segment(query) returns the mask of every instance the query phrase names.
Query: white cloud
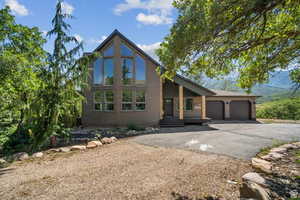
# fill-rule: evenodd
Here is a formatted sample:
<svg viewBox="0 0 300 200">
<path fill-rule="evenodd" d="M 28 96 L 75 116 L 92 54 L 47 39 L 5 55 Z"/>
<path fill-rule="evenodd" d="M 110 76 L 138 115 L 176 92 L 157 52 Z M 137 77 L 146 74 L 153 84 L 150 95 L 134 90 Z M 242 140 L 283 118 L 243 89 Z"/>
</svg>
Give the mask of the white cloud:
<svg viewBox="0 0 300 200">
<path fill-rule="evenodd" d="M 103 42 L 107 37 L 108 36 L 101 36 L 101 38 L 99 39 L 92 38 L 87 41 L 88 42 L 92 44 L 99 44 Z"/>
<path fill-rule="evenodd" d="M 18 0 L 5 0 L 5 6 L 11 7 L 10 8 L 12 11 L 14 13 L 21 16 L 27 16 L 29 13 L 28 9 L 23 5 L 18 2 Z"/>
<path fill-rule="evenodd" d="M 140 13 L 136 16 L 136 20 L 144 24 L 151 24 L 155 25 L 166 24 L 171 24 L 172 22 L 172 18 L 165 16 L 160 16 L 155 14 L 145 15 L 144 13 Z"/>
<path fill-rule="evenodd" d="M 138 44 L 138 48 L 139 47 L 149 55 L 153 58 L 157 60 L 158 60 L 158 58 L 155 53 L 155 50 L 159 48 L 161 43 L 160 42 L 156 42 L 158 43 L 154 43 L 149 45 L 142 45 Z"/>
<path fill-rule="evenodd" d="M 65 14 L 72 15 L 72 14 L 75 9 L 72 5 L 66 2 L 62 2 L 61 7 L 62 5 L 62 12 Z"/>
<path fill-rule="evenodd" d="M 84 40 L 83 39 L 79 34 L 75 34 L 74 36 L 79 43 L 80 43 Z"/>
<path fill-rule="evenodd" d="M 139 0 L 125 0 L 125 2 L 117 5 L 114 10 L 115 15 L 120 15 L 125 12 L 134 9 L 140 9 L 145 10 L 149 13 L 148 14 L 140 13 L 136 16 L 136 19 L 140 22 L 146 24 L 152 24 L 156 25 L 161 24 L 168 24 L 172 23 L 172 18 L 171 18 L 173 6 L 172 5 L 173 0 L 147 0 L 143 1 Z"/>
</svg>

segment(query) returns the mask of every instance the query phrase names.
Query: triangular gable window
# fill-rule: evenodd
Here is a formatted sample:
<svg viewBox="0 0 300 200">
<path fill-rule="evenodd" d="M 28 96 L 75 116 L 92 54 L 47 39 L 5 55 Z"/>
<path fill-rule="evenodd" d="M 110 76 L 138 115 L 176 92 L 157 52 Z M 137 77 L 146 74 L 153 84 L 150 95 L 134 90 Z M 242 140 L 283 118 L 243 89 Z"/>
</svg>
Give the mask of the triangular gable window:
<svg viewBox="0 0 300 200">
<path fill-rule="evenodd" d="M 109 46 L 105 51 L 104 49 L 103 56 L 105 57 L 109 57 L 114 56 L 114 49 L 112 44 L 111 46 Z"/>
<path fill-rule="evenodd" d="M 133 56 L 133 53 L 131 49 L 124 44 L 121 44 L 121 56 Z"/>
</svg>

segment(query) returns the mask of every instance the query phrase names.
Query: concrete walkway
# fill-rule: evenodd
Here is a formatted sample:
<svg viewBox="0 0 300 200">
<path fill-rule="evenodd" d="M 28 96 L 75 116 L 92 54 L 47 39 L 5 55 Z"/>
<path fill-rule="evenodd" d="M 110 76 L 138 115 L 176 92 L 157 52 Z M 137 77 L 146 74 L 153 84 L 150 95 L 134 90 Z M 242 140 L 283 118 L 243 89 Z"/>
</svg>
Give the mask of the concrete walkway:
<svg viewBox="0 0 300 200">
<path fill-rule="evenodd" d="M 203 151 L 226 155 L 241 159 L 250 159 L 262 148 L 273 144 L 280 141 L 300 141 L 300 124 L 266 124 L 244 123 L 227 123 L 221 124 L 211 124 L 207 127 L 195 126 L 188 126 L 181 128 L 167 128 L 161 129 L 161 134 L 146 135 L 133 138 L 134 141 L 141 144 L 174 148 L 191 149 L 189 150 Z"/>
</svg>

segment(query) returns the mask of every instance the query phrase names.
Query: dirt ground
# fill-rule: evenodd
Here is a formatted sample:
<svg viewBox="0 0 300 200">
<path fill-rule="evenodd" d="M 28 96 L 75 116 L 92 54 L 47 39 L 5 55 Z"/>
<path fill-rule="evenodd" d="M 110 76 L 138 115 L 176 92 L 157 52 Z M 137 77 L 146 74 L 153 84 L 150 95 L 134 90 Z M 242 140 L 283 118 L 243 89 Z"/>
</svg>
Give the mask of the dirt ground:
<svg viewBox="0 0 300 200">
<path fill-rule="evenodd" d="M 195 152 L 176 149 L 160 148 L 140 145 L 127 140 L 121 140 L 119 142 L 92 150 L 88 150 L 84 152 L 77 152 L 49 154 L 40 159 L 36 159 L 31 161 L 17 162 L 6 169 L 0 169 L 0 194 L 1 200 L 12 199 L 104 199 L 131 199 L 156 199 L 163 200 L 172 199 L 180 200 L 201 199 L 208 196 L 217 196 L 232 200 L 238 199 L 239 193 L 237 184 L 228 183 L 228 180 L 241 181 L 241 176 L 245 173 L 251 171 L 249 163 L 242 161 L 219 155 Z"/>
</svg>

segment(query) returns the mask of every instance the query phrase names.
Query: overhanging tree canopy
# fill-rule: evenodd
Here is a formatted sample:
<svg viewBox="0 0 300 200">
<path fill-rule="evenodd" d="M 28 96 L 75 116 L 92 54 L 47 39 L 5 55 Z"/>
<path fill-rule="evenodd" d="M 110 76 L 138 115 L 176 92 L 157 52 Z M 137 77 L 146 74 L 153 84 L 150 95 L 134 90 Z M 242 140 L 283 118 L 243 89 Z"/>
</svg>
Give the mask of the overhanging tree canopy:
<svg viewBox="0 0 300 200">
<path fill-rule="evenodd" d="M 300 82 L 298 74 L 300 61 L 300 0 L 203 0 L 175 0 L 173 4 L 179 10 L 179 16 L 170 33 L 165 39 L 157 53 L 162 63 L 167 69 L 164 75 L 171 78 L 177 71 L 182 70 L 189 74 L 197 74 L 202 71 L 209 77 L 216 77 L 222 75 L 226 75 L 233 71 L 239 71 L 239 83 L 242 88 L 249 88 L 257 83 L 262 83 L 268 80 L 270 72 L 277 70 L 292 68 L 294 72 L 292 77 L 295 82 Z"/>
</svg>

